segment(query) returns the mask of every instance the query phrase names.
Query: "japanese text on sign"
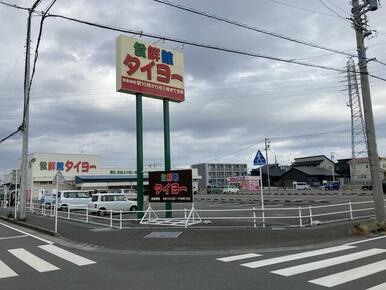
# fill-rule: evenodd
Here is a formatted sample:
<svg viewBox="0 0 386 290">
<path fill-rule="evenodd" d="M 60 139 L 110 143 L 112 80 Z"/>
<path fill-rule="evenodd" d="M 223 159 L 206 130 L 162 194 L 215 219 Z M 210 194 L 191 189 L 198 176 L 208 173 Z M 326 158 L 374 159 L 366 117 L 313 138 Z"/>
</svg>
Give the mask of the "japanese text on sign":
<svg viewBox="0 0 386 290">
<path fill-rule="evenodd" d="M 184 202 L 192 202 L 192 174 L 191 170 L 175 170 L 177 171 L 159 172 L 149 172 L 149 201 L 161 202 L 165 201 Z"/>
<path fill-rule="evenodd" d="M 76 162 L 74 161 L 68 160 L 66 161 L 40 161 L 39 166 L 41 171 L 64 171 L 66 172 L 73 171 L 86 173 L 93 169 L 96 169 L 96 165 L 90 164 L 89 162 L 85 161 L 80 161 Z"/>
<path fill-rule="evenodd" d="M 147 44 L 142 41 L 120 35 L 117 40 L 117 91 L 132 93 L 141 93 L 149 97 L 162 98 L 166 98 L 178 102 L 184 101 L 183 57 L 181 52 L 164 49 L 151 44 Z"/>
</svg>

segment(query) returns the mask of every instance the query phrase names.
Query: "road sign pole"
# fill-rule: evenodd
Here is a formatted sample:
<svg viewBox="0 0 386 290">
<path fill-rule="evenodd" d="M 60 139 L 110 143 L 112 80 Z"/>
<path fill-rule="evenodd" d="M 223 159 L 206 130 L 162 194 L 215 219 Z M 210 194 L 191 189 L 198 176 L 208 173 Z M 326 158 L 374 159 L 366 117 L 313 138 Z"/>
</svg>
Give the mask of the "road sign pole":
<svg viewBox="0 0 386 290">
<path fill-rule="evenodd" d="M 170 131 L 169 110 L 169 100 L 164 98 L 163 102 L 163 106 L 164 136 L 164 153 L 165 171 L 167 171 L 171 170 L 171 164 L 170 143 Z M 165 202 L 166 218 L 172 218 L 172 203 L 169 201 Z"/>
<path fill-rule="evenodd" d="M 143 129 L 142 106 L 142 93 L 137 93 L 136 96 L 136 131 L 137 153 L 137 202 L 138 208 L 137 215 L 137 219 L 141 219 L 143 215 L 143 206 L 144 198 L 143 193 L 144 195 L 143 188 Z"/>
<path fill-rule="evenodd" d="M 265 221 L 264 204 L 264 194 L 263 190 L 262 173 L 262 165 L 260 165 L 260 190 L 261 206 L 262 218 L 263 228 L 265 228 Z"/>
<path fill-rule="evenodd" d="M 57 171 L 56 178 L 56 190 L 55 207 L 55 233 L 57 233 L 58 227 L 58 204 L 59 188 L 59 175 Z"/>
</svg>

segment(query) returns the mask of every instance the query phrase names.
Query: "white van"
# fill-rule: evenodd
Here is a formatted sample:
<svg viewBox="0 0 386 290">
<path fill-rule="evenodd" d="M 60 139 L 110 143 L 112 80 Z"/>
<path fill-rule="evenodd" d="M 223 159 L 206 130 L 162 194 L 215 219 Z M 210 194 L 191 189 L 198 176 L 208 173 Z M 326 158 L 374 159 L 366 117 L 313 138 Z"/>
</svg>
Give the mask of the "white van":
<svg viewBox="0 0 386 290">
<path fill-rule="evenodd" d="M 237 193 L 241 190 L 240 189 L 232 185 L 229 185 L 224 187 L 223 186 L 222 193 Z"/>
<path fill-rule="evenodd" d="M 97 193 L 92 196 L 92 200 L 88 206 L 90 213 L 96 213 L 100 216 L 104 216 L 107 212 L 111 211 L 115 212 L 120 211 L 137 211 L 137 201 L 128 200 L 124 194 L 120 193 Z"/>
<path fill-rule="evenodd" d="M 64 191 L 59 191 L 58 205 L 58 209 L 63 210 L 61 211 L 66 211 L 69 209 L 86 209 L 88 205 L 91 201 L 91 195 L 88 191 L 70 190 L 62 190 Z"/>
<path fill-rule="evenodd" d="M 300 190 L 306 190 L 311 189 L 310 185 L 306 182 L 296 182 L 295 187 L 295 189 Z"/>
</svg>

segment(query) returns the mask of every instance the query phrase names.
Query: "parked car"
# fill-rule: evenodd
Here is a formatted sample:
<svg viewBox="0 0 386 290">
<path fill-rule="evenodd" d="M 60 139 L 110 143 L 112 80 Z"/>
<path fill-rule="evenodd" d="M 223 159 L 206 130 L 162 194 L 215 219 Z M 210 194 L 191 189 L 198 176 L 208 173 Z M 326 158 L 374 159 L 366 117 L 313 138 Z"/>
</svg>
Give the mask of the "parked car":
<svg viewBox="0 0 386 290">
<path fill-rule="evenodd" d="M 120 193 L 123 193 L 127 198 L 127 199 L 135 201 L 137 200 L 137 191 L 133 189 L 122 189 Z"/>
<path fill-rule="evenodd" d="M 224 187 L 223 186 L 222 193 L 237 193 L 241 190 L 240 189 L 234 186 L 229 185 Z"/>
<path fill-rule="evenodd" d="M 325 184 L 324 188 L 326 191 L 329 190 L 339 190 L 340 188 L 340 183 L 336 181 L 329 181 Z"/>
<path fill-rule="evenodd" d="M 91 195 L 89 191 L 69 190 L 65 190 L 63 191 L 59 191 L 58 204 L 58 209 L 62 210 L 67 212 L 68 208 L 73 209 L 85 209 L 91 201 Z"/>
<path fill-rule="evenodd" d="M 386 179 L 382 181 L 383 193 L 385 193 L 386 195 Z M 372 185 L 366 185 L 362 186 L 362 189 L 365 190 L 372 190 Z"/>
<path fill-rule="evenodd" d="M 48 193 L 44 193 L 41 198 L 40 200 L 40 204 L 43 208 L 43 206 L 48 209 L 54 206 L 55 204 L 56 194 Z"/>
<path fill-rule="evenodd" d="M 300 190 L 306 190 L 311 189 L 311 186 L 306 182 L 297 182 L 295 185 L 295 189 Z"/>
<path fill-rule="evenodd" d="M 88 206 L 88 208 L 91 213 L 95 213 L 100 216 L 104 216 L 109 210 L 116 211 L 137 211 L 137 201 L 128 200 L 124 194 L 120 193 L 98 193 L 93 195 L 91 201 Z"/>
</svg>

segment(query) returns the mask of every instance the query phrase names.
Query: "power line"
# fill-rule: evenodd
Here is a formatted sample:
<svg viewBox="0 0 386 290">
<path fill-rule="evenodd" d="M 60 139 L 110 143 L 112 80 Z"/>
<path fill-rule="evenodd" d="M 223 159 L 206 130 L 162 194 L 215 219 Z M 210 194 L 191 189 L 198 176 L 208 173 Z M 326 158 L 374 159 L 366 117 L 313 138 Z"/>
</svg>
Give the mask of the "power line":
<svg viewBox="0 0 386 290">
<path fill-rule="evenodd" d="M 325 16 L 336 17 L 336 15 L 334 15 L 318 11 L 302 7 L 290 4 L 276 0 L 266 0 L 280 5 L 281 5 L 292 8 L 308 12 L 316 14 L 324 15 Z"/>
<path fill-rule="evenodd" d="M 323 0 L 319 0 L 321 4 L 325 7 L 330 11 L 332 12 L 337 16 L 347 22 L 351 23 L 351 21 L 341 15 L 327 5 Z"/>
<path fill-rule="evenodd" d="M 343 72 L 346 70 L 338 68 L 310 63 L 297 61 L 293 59 L 282 58 L 250 52 L 236 49 L 222 47 L 214 45 L 196 42 L 172 37 L 149 33 L 145 33 L 144 31 L 138 31 L 130 29 L 116 27 L 109 25 L 96 23 L 58 14 L 49 14 L 49 13 L 45 16 L 50 17 L 64 19 L 66 20 L 104 29 L 114 31 L 136 35 L 159 39 L 191 46 L 209 49 L 219 51 L 241 55 L 270 60 L 292 64 L 323 69 L 332 71 Z M 381 80 L 386 81 L 386 79 L 369 74 L 367 75 Z M 15 8 L 20 9 L 24 9 L 23 7 L 19 8 L 19 6 L 13 5 L 7 5 Z"/>
<path fill-rule="evenodd" d="M 22 131 L 22 126 L 19 126 L 18 129 L 7 136 L 0 140 L 0 144 L 3 143 L 3 142 L 17 134 L 18 132 Z"/>
<path fill-rule="evenodd" d="M 342 54 L 347 56 L 354 57 L 355 55 L 343 51 L 330 48 L 313 43 L 287 36 L 277 33 L 245 24 L 234 20 L 232 20 L 212 14 L 189 7 L 178 4 L 165 0 L 152 0 L 152 1 L 172 7 L 188 12 L 198 15 L 213 19 L 233 25 L 250 30 L 268 35 L 289 41 L 304 45 L 323 50 L 335 53 Z"/>
</svg>

